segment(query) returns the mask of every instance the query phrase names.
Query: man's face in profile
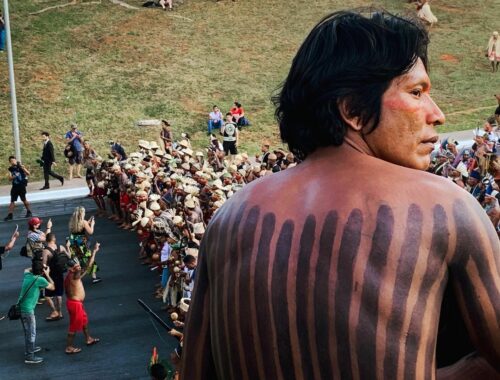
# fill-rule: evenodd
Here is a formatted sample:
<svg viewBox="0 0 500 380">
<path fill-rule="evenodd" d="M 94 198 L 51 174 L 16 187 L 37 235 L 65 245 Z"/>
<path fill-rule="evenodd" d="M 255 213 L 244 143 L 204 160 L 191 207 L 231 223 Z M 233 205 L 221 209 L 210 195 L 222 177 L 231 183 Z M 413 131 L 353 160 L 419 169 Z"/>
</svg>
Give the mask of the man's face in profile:
<svg viewBox="0 0 500 380">
<path fill-rule="evenodd" d="M 430 96 L 430 81 L 422 61 L 418 59 L 414 67 L 406 74 L 394 79 L 382 97 L 380 122 L 377 128 L 371 133 L 365 135 L 365 140 L 374 153 L 376 157 L 400 166 L 421 170 L 425 170 L 429 166 L 431 159 L 430 155 L 438 138 L 435 126 L 445 123 L 445 116 Z"/>
</svg>

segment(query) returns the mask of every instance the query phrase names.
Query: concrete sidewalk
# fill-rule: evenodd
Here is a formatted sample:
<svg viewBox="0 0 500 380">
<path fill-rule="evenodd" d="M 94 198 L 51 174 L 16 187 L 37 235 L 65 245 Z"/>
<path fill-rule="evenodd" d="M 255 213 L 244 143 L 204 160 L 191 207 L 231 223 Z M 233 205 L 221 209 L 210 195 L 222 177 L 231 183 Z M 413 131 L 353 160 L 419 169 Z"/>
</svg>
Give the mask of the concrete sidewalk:
<svg viewBox="0 0 500 380">
<path fill-rule="evenodd" d="M 46 190 L 38 190 L 44 186 L 44 181 L 36 182 L 29 182 L 27 189 L 27 198 L 30 203 L 34 203 L 64 199 L 81 198 L 86 196 L 89 192 L 86 182 L 84 178 L 78 178 L 80 179 L 65 180 L 64 186 L 61 186 L 60 182 L 54 179 L 50 181 L 50 189 Z M 10 204 L 10 195 L 11 185 L 0 186 L 0 206 L 4 206 Z M 19 206 L 23 208 L 22 204 L 18 199 Z"/>
</svg>

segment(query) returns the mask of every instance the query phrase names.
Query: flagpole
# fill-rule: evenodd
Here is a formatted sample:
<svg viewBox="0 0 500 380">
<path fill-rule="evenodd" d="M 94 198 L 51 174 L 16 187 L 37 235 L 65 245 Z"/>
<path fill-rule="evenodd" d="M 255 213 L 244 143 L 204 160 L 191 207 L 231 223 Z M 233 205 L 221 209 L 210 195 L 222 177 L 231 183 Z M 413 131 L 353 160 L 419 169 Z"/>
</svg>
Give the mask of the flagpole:
<svg viewBox="0 0 500 380">
<path fill-rule="evenodd" d="M 15 82 L 14 72 L 14 68 L 10 27 L 9 7 L 8 0 L 3 0 L 3 7 L 4 15 L 7 52 L 8 63 L 9 79 L 11 99 L 12 115 L 12 119 L 13 123 L 12 128 L 13 132 L 14 140 L 15 155 L 18 161 L 21 161 L 20 139 L 19 132 L 17 109 L 17 104 Z"/>
</svg>

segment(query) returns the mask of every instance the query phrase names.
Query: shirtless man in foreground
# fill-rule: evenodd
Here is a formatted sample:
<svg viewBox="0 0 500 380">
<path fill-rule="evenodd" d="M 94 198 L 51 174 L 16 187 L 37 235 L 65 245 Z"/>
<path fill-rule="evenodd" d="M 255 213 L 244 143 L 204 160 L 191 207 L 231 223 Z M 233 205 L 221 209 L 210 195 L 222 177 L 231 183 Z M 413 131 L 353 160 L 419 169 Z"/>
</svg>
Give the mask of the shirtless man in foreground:
<svg viewBox="0 0 500 380">
<path fill-rule="evenodd" d="M 68 313 L 70 317 L 70 324 L 67 339 L 67 345 L 65 350 L 66 354 L 75 354 L 81 352 L 81 349 L 73 346 L 73 343 L 76 332 L 83 330 L 85 337 L 87 347 L 96 344 L 101 340 L 91 337 L 88 330 L 88 319 L 83 304 L 85 297 L 85 290 L 83 284 L 82 279 L 89 271 L 83 271 L 77 258 L 72 258 L 68 264 L 69 270 L 64 281 L 64 285 L 67 298 L 66 302 Z M 88 268 L 91 268 L 94 263 L 96 254 L 101 245 L 96 241 L 88 263 Z"/>
<path fill-rule="evenodd" d="M 185 333 L 182 378 L 187 380 L 210 379 L 373 379 L 498 378 L 500 368 L 500 245 L 492 225 L 476 200 L 452 182 L 425 172 L 430 162 L 430 154 L 438 138 L 436 127 L 444 123 L 444 115 L 430 97 L 430 82 L 427 72 L 427 32 L 418 23 L 385 13 L 336 12 L 322 20 L 309 35 L 298 52 L 279 96 L 275 100 L 281 136 L 295 155 L 304 160 L 299 166 L 253 182 L 234 195 L 213 217 L 202 243 L 195 287 Z M 478 353 L 461 362 L 458 374 L 451 367 L 444 377 L 436 368 L 436 339 L 443 293 L 448 283 L 454 286 L 454 295 Z"/>
</svg>

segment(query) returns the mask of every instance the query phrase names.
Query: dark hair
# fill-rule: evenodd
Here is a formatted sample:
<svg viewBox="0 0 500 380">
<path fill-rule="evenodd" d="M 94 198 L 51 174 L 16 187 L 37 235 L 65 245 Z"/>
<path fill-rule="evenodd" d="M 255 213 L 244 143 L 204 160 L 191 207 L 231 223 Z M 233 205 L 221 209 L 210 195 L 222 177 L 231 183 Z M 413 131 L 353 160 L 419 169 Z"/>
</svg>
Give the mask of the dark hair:
<svg viewBox="0 0 500 380">
<path fill-rule="evenodd" d="M 237 106 L 236 107 L 240 108 L 242 106 L 241 103 L 240 103 L 236 101 L 233 103 Z"/>
<path fill-rule="evenodd" d="M 42 275 L 43 273 L 43 261 L 41 260 L 33 260 L 32 263 L 32 273 L 35 275 Z"/>
<path fill-rule="evenodd" d="M 54 240 L 55 238 L 55 234 L 53 233 L 47 233 L 46 238 L 46 242 L 50 242 Z"/>
<path fill-rule="evenodd" d="M 487 122 L 492 125 L 496 122 L 496 120 L 494 116 L 491 116 L 487 118 Z"/>
<path fill-rule="evenodd" d="M 167 375 L 167 371 L 163 365 L 159 363 L 154 363 L 150 368 L 150 374 L 153 380 L 165 380 Z"/>
<path fill-rule="evenodd" d="M 192 255 L 188 254 L 184 257 L 183 262 L 185 264 L 191 263 L 195 262 L 196 258 Z"/>
<path fill-rule="evenodd" d="M 10 161 L 12 159 L 16 159 L 16 157 L 12 155 L 10 156 L 9 156 L 8 160 Z"/>
<path fill-rule="evenodd" d="M 46 136 L 49 137 L 50 136 L 49 132 L 44 131 L 42 132 L 41 133 L 42 136 Z"/>
<path fill-rule="evenodd" d="M 213 105 L 212 109 L 213 108 L 217 108 L 215 107 L 219 108 L 218 107 L 217 105 Z"/>
<path fill-rule="evenodd" d="M 232 116 L 231 112 L 227 112 L 225 116 Z"/>
<path fill-rule="evenodd" d="M 326 17 L 315 26 L 303 43 L 293 61 L 289 74 L 282 86 L 279 94 L 273 96 L 273 102 L 276 107 L 275 115 L 280 127 L 281 138 L 298 158 L 302 159 L 322 146 L 341 145 L 347 130 L 347 125 L 343 119 L 339 110 L 339 104 L 344 103 L 346 113 L 351 117 L 358 117 L 363 127 L 363 133 L 368 133 L 377 127 L 380 119 L 382 97 L 393 79 L 408 72 L 420 57 L 427 70 L 427 55 L 428 35 L 424 27 L 417 21 L 393 15 L 383 10 L 358 10 L 335 12 Z"/>
</svg>

